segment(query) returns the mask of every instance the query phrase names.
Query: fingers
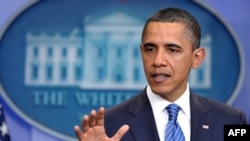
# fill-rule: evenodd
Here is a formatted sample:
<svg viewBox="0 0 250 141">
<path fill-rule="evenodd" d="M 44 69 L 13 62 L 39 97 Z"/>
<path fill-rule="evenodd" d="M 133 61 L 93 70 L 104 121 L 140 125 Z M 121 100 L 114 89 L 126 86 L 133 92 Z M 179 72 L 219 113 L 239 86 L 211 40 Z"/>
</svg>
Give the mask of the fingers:
<svg viewBox="0 0 250 141">
<path fill-rule="evenodd" d="M 129 129 L 129 126 L 125 124 L 126 125 L 124 125 L 121 127 L 119 129 L 116 133 L 112 138 L 112 139 L 117 140 L 121 140 L 121 139 Z"/>
<path fill-rule="evenodd" d="M 103 107 L 100 107 L 99 111 L 97 112 L 94 110 L 91 111 L 89 115 L 84 115 L 83 118 L 81 125 L 81 126 L 83 130 L 82 132 L 79 126 L 74 126 L 74 130 L 76 135 L 79 140 L 82 138 L 83 134 L 87 133 L 90 129 L 91 128 L 92 128 L 96 126 L 104 126 L 104 111 L 105 111 Z"/>
<path fill-rule="evenodd" d="M 81 126 L 82 126 L 83 131 L 82 132 L 79 126 L 74 126 L 74 130 L 76 135 L 79 140 L 90 140 L 90 138 L 98 138 L 96 135 L 96 134 L 103 135 L 98 137 L 106 138 L 107 140 L 107 135 L 105 134 L 104 123 L 104 115 L 105 111 L 104 107 L 100 107 L 99 111 L 97 112 L 94 110 L 91 111 L 89 115 L 84 115 Z M 127 125 L 122 125 L 116 133 L 112 138 L 112 140 L 121 140 L 121 139 L 129 129 L 129 126 Z M 99 127 L 102 126 L 101 128 Z M 101 129 L 103 130 L 100 130 Z"/>
<path fill-rule="evenodd" d="M 99 126 L 103 126 L 104 124 L 104 114 L 105 110 L 104 107 L 100 107 L 98 112 L 97 112 L 94 110 L 91 111 L 89 119 L 89 127 Z"/>
<path fill-rule="evenodd" d="M 79 140 L 80 140 L 81 136 L 81 131 L 79 127 L 80 126 L 74 126 L 74 130 L 76 135 Z"/>
<path fill-rule="evenodd" d="M 81 124 L 84 133 L 88 131 L 89 129 L 90 128 L 91 128 L 97 125 L 98 126 L 103 126 L 104 124 L 104 111 L 105 111 L 103 107 L 100 107 L 99 111 L 98 112 L 98 113 L 94 110 L 91 111 L 89 117 L 88 115 L 84 115 L 82 123 L 82 126 Z"/>
<path fill-rule="evenodd" d="M 90 114 L 89 121 L 88 125 L 89 123 L 89 127 L 93 127 L 97 124 L 96 123 L 97 114 L 95 110 L 92 110 Z"/>
<path fill-rule="evenodd" d="M 82 126 L 83 132 L 87 132 L 89 129 L 89 116 L 88 115 L 84 115 L 82 122 Z"/>
<path fill-rule="evenodd" d="M 98 110 L 96 121 L 96 125 L 100 126 L 104 126 L 104 114 L 105 110 L 104 107 L 100 107 L 99 112 Z"/>
</svg>

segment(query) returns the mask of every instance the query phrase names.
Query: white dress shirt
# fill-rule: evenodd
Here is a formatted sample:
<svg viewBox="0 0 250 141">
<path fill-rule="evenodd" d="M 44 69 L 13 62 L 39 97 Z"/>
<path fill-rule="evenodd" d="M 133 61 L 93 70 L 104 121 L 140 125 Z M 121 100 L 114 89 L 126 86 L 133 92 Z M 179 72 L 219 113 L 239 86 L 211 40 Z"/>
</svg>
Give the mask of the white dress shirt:
<svg viewBox="0 0 250 141">
<path fill-rule="evenodd" d="M 164 99 L 158 95 L 154 94 L 151 89 L 149 85 L 147 87 L 147 95 L 149 99 L 153 112 L 158 133 L 160 140 L 161 141 L 165 141 L 165 132 L 168 120 L 168 113 L 166 109 L 165 108 L 172 103 Z M 187 87 L 183 95 L 173 103 L 179 105 L 181 109 L 180 110 L 178 114 L 177 120 L 182 130 L 185 137 L 185 141 L 190 141 L 191 128 L 191 124 L 190 105 L 190 95 L 189 86 L 187 83 Z"/>
</svg>

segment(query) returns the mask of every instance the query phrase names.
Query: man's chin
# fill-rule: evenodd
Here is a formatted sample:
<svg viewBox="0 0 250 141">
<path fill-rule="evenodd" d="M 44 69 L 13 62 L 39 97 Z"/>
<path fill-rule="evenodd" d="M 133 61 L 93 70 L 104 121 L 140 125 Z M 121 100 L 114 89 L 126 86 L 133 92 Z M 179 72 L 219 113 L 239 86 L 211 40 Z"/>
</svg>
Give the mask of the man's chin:
<svg viewBox="0 0 250 141">
<path fill-rule="evenodd" d="M 151 88 L 152 92 L 160 96 L 166 95 L 168 92 L 168 90 L 166 90 L 166 86 L 154 86 L 152 87 Z"/>
</svg>

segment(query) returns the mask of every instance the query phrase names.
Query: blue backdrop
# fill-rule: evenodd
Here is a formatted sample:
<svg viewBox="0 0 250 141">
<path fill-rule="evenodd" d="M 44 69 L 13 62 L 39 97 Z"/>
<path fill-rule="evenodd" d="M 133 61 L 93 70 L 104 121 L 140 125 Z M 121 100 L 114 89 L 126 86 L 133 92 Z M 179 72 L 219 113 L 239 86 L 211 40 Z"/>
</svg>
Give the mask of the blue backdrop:
<svg viewBox="0 0 250 141">
<path fill-rule="evenodd" d="M 230 31 L 236 39 L 240 47 L 243 66 L 243 70 L 241 72 L 243 77 L 238 88 L 237 87 L 236 96 L 228 103 L 237 108 L 244 110 L 249 119 L 250 113 L 250 87 L 248 80 L 250 80 L 250 75 L 246 72 L 250 72 L 250 64 L 248 61 L 250 58 L 250 49 L 248 46 L 250 43 L 249 36 L 250 38 L 250 18 L 247 14 L 250 12 L 249 7 L 250 3 L 248 0 L 234 1 L 220 0 L 222 1 L 212 0 L 199 0 L 198 3 L 202 5 L 208 9 L 220 19 L 225 24 L 226 24 Z M 19 113 L 11 108 L 12 107 L 11 102 L 4 101 L 4 105 L 6 118 L 10 132 L 12 140 L 33 141 L 53 141 L 70 140 L 68 139 L 63 139 L 59 138 L 56 132 L 52 134 L 48 134 L 48 132 L 43 132 L 48 130 L 42 126 L 38 128 L 34 126 L 33 120 L 22 119 L 26 116 L 22 114 L 24 113 Z M 2 35 L 11 22 L 11 19 L 15 19 L 18 13 L 24 9 L 30 1 L 28 0 L 14 0 L 10 1 L 4 0 L 0 0 L 0 32 Z M 227 63 L 228 68 L 223 68 L 229 70 L 233 70 L 238 67 L 235 65 L 235 58 L 228 61 Z M 215 99 L 226 102 L 225 98 L 213 96 L 211 97 Z M 129 3 L 128 0 L 118 0 L 116 2 Z M 144 23 L 140 21 L 136 21 L 137 26 Z M 64 128 L 72 128 L 72 132 L 74 127 L 70 125 Z M 55 30 L 55 31 L 59 30 L 62 31 L 59 26 L 58 29 L 51 29 L 51 31 Z M 0 60 L 7 63 L 6 64 L 14 60 L 5 61 L 7 60 Z M 135 6 L 139 6 L 141 4 L 136 2 Z M 109 5 L 114 5 L 117 4 L 113 1 L 114 2 Z M 90 13 L 94 13 L 94 11 L 89 11 L 85 10 Z M 6 75 L 2 75 L 1 78 L 7 77 Z M 62 22 L 66 18 L 61 17 Z M 69 20 L 75 20 L 73 16 Z M 16 39 L 10 39 L 10 43 Z M 8 80 L 12 83 L 17 83 L 10 80 Z M 67 118 L 63 120 L 67 123 Z M 2 65 L 0 69 L 4 70 Z M 127 95 L 131 94 L 128 91 Z M 160 2 L 156 3 L 160 5 Z M 53 8 L 52 6 L 47 8 Z M 149 15 L 152 12 L 148 12 Z M 39 22 L 35 23 L 39 25 Z M 18 98 L 21 100 L 22 97 Z M 149 0 L 149 2 L 153 2 Z M 144 18 L 142 15 L 142 19 Z M 16 52 L 17 54 L 20 52 Z M 7 72 L 4 74 L 8 74 Z"/>
</svg>

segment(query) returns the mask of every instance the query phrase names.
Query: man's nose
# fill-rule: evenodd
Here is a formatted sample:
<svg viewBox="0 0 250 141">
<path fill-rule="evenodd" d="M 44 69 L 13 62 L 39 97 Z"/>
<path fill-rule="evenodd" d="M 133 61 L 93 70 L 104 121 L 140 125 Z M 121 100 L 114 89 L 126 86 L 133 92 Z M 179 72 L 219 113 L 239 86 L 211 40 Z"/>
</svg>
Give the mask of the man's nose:
<svg viewBox="0 0 250 141">
<path fill-rule="evenodd" d="M 165 55 L 163 51 L 159 50 L 156 54 L 154 58 L 154 66 L 160 67 L 163 66 L 167 65 L 167 60 Z"/>
</svg>

